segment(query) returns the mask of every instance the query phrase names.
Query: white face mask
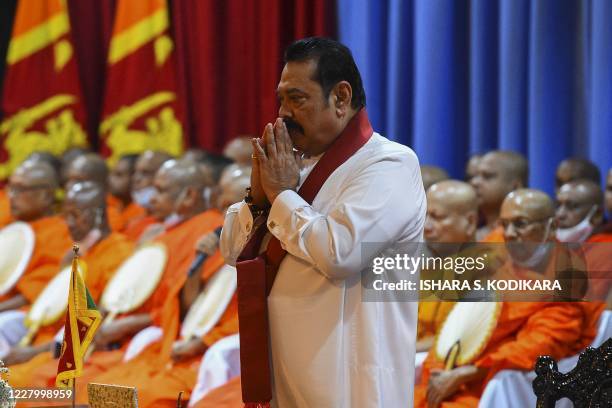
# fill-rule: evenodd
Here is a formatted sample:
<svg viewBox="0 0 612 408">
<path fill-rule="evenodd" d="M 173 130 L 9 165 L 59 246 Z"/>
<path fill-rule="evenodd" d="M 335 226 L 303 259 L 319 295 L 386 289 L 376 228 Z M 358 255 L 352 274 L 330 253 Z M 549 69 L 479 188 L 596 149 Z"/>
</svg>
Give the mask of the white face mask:
<svg viewBox="0 0 612 408">
<path fill-rule="evenodd" d="M 553 219 L 551 218 L 547 223 L 547 224 L 544 236 L 542 240 L 534 252 L 527 259 L 523 260 L 513 260 L 516 264 L 524 268 L 528 269 L 532 269 L 540 264 L 549 254 L 549 250 L 553 247 L 554 243 L 547 243 L 548 240 Z"/>
<path fill-rule="evenodd" d="M 150 207 L 151 200 L 156 193 L 156 189 L 152 186 L 148 186 L 150 187 L 145 187 L 132 193 L 132 198 L 136 203 L 142 207 L 149 209 Z"/>
<path fill-rule="evenodd" d="M 585 241 L 591 234 L 594 228 L 594 227 L 591 223 L 591 218 L 597 210 L 597 205 L 594 205 L 584 219 L 573 227 L 565 228 L 558 228 L 556 232 L 556 236 L 559 241 L 563 242 L 567 242 L 580 243 Z"/>
</svg>

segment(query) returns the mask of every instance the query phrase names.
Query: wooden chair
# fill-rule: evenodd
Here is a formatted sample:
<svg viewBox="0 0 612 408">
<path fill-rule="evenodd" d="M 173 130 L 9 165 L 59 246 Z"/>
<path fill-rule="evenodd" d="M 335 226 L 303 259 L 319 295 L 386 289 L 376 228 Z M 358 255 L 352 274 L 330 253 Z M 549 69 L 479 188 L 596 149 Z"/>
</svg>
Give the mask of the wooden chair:
<svg viewBox="0 0 612 408">
<path fill-rule="evenodd" d="M 533 382 L 533 390 L 537 397 L 537 408 L 554 408 L 557 400 L 564 398 L 568 398 L 576 408 L 612 408 L 612 338 L 608 338 L 600 347 L 595 349 L 590 347 L 581 353 L 575 368 L 566 373 L 560 373 L 555 360 L 548 356 L 540 356 L 536 362 L 535 371 L 537 376 Z"/>
</svg>

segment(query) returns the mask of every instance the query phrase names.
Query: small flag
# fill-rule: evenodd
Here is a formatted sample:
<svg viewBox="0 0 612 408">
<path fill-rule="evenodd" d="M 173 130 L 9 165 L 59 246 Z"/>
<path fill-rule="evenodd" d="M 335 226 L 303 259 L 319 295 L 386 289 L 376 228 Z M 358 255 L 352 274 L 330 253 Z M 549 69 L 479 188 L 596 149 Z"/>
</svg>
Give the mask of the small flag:
<svg viewBox="0 0 612 408">
<path fill-rule="evenodd" d="M 82 374 L 83 358 L 102 320 L 101 315 L 86 287 L 79 269 L 78 254 L 78 246 L 75 245 L 73 249 L 75 253 L 72 263 L 71 277 L 68 302 L 68 308 L 66 314 L 64 335 L 58 367 L 56 382 L 56 387 L 72 387 L 75 378 Z"/>
</svg>

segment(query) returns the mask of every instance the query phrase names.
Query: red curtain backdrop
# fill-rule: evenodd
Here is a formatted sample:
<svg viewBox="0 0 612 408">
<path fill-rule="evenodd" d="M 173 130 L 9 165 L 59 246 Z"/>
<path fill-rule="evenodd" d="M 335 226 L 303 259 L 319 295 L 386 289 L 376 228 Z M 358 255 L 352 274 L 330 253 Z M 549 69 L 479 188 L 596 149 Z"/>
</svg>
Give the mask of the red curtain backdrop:
<svg viewBox="0 0 612 408">
<path fill-rule="evenodd" d="M 101 115 L 104 91 L 107 55 L 109 42 L 112 34 L 113 23 L 116 0 L 68 0 L 68 7 L 76 55 L 77 55 L 79 74 L 82 85 L 82 91 L 87 113 L 87 127 L 93 149 L 98 147 L 98 126 Z"/>
<path fill-rule="evenodd" d="M 227 1 L 201 0 L 175 0 L 171 6 L 174 24 L 173 28 L 179 67 L 179 85 L 186 101 L 190 140 L 193 146 L 198 146 L 211 151 L 220 151 L 225 143 L 236 136 L 246 134 L 259 135 L 266 123 L 275 119 L 278 110 L 275 92 L 282 66 L 283 49 L 295 39 L 317 35 L 335 37 L 335 2 L 322 0 L 231 0 Z"/>
</svg>

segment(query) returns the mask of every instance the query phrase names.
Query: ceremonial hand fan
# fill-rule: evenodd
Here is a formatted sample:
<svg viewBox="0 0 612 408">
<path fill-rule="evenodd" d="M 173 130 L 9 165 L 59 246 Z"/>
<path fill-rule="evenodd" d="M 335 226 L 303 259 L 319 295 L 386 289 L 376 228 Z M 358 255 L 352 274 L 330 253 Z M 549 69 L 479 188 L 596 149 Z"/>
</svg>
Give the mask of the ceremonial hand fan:
<svg viewBox="0 0 612 408">
<path fill-rule="evenodd" d="M 201 337 L 210 331 L 222 316 L 231 300 L 236 290 L 237 284 L 237 275 L 236 268 L 229 265 L 224 265 L 210 278 L 203 290 L 189 309 L 181 327 L 181 338 L 188 339 L 194 336 Z"/>
<path fill-rule="evenodd" d="M 448 369 L 468 364 L 477 358 L 486 345 L 496 325 L 502 304 L 498 302 L 458 302 L 448 315 L 436 339 L 434 350 L 438 359 L 446 361 Z"/>
<path fill-rule="evenodd" d="M 35 235 L 32 229 L 27 223 L 21 222 L 15 222 L 0 230 L 0 296 L 8 293 L 18 281 L 24 272 L 31 258 L 35 244 Z"/>
<path fill-rule="evenodd" d="M 64 268 L 46 285 L 44 289 L 35 300 L 25 318 L 24 324 L 29 330 L 25 337 L 21 340 L 20 345 L 24 346 L 29 344 L 37 332 L 39 328 L 53 324 L 65 314 L 68 303 L 70 280 L 72 265 L 69 265 Z M 78 263 L 79 272 L 84 280 L 86 279 L 87 268 L 85 262 L 79 258 Z"/>
<path fill-rule="evenodd" d="M 167 249 L 162 243 L 150 243 L 142 246 L 120 266 L 106 286 L 102 295 L 100 303 L 103 308 L 109 312 L 105 322 L 113 320 L 116 315 L 133 311 L 142 305 L 153 293 L 161 279 L 167 260 Z"/>
</svg>

